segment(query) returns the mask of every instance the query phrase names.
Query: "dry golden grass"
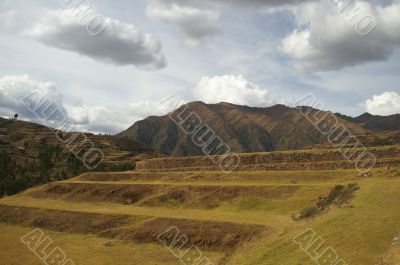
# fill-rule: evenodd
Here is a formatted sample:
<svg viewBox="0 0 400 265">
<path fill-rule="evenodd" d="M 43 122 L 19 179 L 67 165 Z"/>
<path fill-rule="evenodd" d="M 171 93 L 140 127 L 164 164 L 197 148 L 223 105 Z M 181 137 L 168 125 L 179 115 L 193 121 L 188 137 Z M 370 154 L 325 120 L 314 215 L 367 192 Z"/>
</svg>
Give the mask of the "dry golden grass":
<svg viewBox="0 0 400 265">
<path fill-rule="evenodd" d="M 186 223 L 204 221 L 215 223 L 227 222 L 238 225 L 261 225 L 268 228 L 270 232 L 242 242 L 235 250 L 206 253 L 215 258 L 216 264 L 233 265 L 301 265 L 314 264 L 310 257 L 292 242 L 293 238 L 307 228 L 311 228 L 350 265 L 378 264 L 386 252 L 386 258 L 394 260 L 397 254 L 395 250 L 389 251 L 393 238 L 400 233 L 400 167 L 391 169 L 373 169 L 370 177 L 360 178 L 355 170 L 244 172 L 236 172 L 227 175 L 219 172 L 191 172 L 157 173 L 130 172 L 122 173 L 91 173 L 55 185 L 81 185 L 81 195 L 72 195 L 36 198 L 31 196 L 36 193 L 45 193 L 45 187 L 36 187 L 16 196 L 1 199 L 0 204 L 5 205 L 98 214 L 107 216 L 114 215 L 123 215 L 135 218 L 140 217 L 144 220 L 159 220 L 161 227 L 163 220 L 168 220 L 168 225 L 186 226 Z M 117 240 L 112 248 L 104 248 L 103 243 L 110 240 L 89 234 L 67 234 L 50 232 L 73 258 L 83 264 L 155 264 L 159 265 L 180 264 L 173 256 L 159 245 L 130 243 Z M 276 191 L 295 187 L 294 191 L 287 194 L 262 195 L 250 192 L 231 197 L 215 193 L 215 197 L 223 197 L 218 206 L 210 209 L 163 204 L 151 205 L 132 204 L 128 205 L 120 203 L 116 200 L 107 201 L 107 196 L 100 201 L 90 201 L 96 196 L 91 186 L 96 186 L 97 192 L 115 187 L 122 190 L 127 187 L 148 186 L 159 190 L 151 196 L 156 196 L 172 187 L 177 190 L 198 189 L 211 190 L 215 188 L 230 195 L 238 188 L 251 191 L 255 188 Z M 320 196 L 324 196 L 337 184 L 347 184 L 356 181 L 361 186 L 350 203 L 353 208 L 339 208 L 334 206 L 313 219 L 302 221 L 294 221 L 290 216 L 304 208 L 314 205 Z M 36 265 L 30 258 L 29 253 L 23 253 L 16 240 L 27 228 L 7 224 L 0 227 L 5 239 L 0 242 L 0 254 L 7 257 L 5 265 L 23 264 Z M 135 261 L 131 259 L 130 250 L 134 252 Z M 92 261 L 88 261 L 91 253 L 95 253 Z M 78 248 L 84 241 L 85 249 Z M 201 234 L 190 236 L 202 238 Z M 192 197 L 195 203 L 197 197 Z M 21 256 L 19 261 L 15 258 Z"/>
<path fill-rule="evenodd" d="M 106 247 L 105 244 L 111 240 L 89 235 L 61 233 L 45 230 L 45 233 L 54 241 L 54 245 L 58 246 L 65 252 L 67 257 L 73 260 L 76 264 L 95 265 L 135 265 L 139 264 L 148 265 L 174 265 L 179 264 L 179 260 L 172 255 L 167 249 L 160 245 L 156 244 L 138 244 L 124 241 L 112 240 L 112 247 Z M 0 246 L 1 257 L 0 264 L 5 265 L 43 265 L 43 262 L 24 245 L 20 242 L 20 238 L 32 231 L 32 228 L 23 227 L 14 225 L 0 224 L 0 231 L 1 235 Z M 220 253 L 206 251 L 202 253 L 216 263 L 222 258 Z"/>
</svg>

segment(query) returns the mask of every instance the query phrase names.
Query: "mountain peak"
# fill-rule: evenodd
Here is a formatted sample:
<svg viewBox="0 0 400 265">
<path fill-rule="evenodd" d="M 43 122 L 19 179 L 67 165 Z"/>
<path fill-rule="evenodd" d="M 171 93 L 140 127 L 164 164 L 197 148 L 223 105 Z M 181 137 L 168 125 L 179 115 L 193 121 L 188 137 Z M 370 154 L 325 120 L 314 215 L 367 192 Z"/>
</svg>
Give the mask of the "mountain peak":
<svg viewBox="0 0 400 265">
<path fill-rule="evenodd" d="M 356 118 L 370 118 L 374 116 L 374 115 L 371 114 L 367 112 L 364 113 L 358 117 Z"/>
</svg>

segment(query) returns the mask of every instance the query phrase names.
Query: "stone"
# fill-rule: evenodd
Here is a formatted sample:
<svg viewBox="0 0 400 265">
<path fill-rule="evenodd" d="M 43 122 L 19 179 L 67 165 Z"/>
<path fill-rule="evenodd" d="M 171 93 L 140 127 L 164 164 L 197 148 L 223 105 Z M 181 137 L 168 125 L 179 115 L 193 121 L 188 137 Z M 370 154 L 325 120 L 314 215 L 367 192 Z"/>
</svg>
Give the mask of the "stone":
<svg viewBox="0 0 400 265">
<path fill-rule="evenodd" d="M 112 242 L 108 242 L 104 244 L 105 247 L 109 247 L 113 246 L 113 243 Z"/>
</svg>

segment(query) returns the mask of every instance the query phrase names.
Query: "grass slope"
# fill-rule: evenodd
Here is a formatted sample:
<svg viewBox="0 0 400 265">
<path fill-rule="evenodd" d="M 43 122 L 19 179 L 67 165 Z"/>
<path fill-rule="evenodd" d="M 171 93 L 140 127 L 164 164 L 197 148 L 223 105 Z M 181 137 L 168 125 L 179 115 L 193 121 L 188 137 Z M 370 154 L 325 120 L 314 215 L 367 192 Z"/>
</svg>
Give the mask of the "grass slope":
<svg viewBox="0 0 400 265">
<path fill-rule="evenodd" d="M 391 245 L 393 239 L 400 231 L 400 168 L 378 169 L 371 171 L 371 176 L 360 178 L 355 170 L 273 171 L 235 172 L 231 174 L 210 171 L 204 172 L 168 172 L 88 173 L 70 180 L 33 188 L 15 196 L 0 199 L 1 234 L 0 253 L 6 265 L 23 264 L 36 265 L 31 253 L 18 243 L 18 237 L 33 226 L 45 228 L 72 258 L 80 264 L 155 264 L 159 265 L 180 264 L 178 260 L 154 240 L 148 240 L 169 226 L 177 226 L 217 265 L 265 265 L 274 264 L 301 265 L 316 264 L 294 243 L 292 239 L 310 227 L 325 240 L 324 247 L 332 247 L 347 264 L 357 265 L 378 264 L 386 253 L 385 264 L 393 265 L 387 259 L 398 257 Z M 321 196 L 326 196 L 335 185 L 357 182 L 360 188 L 348 204 L 353 207 L 340 207 L 333 205 L 312 219 L 295 221 L 291 216 L 310 206 L 314 206 Z M 87 216 L 104 221 L 123 216 L 134 222 L 128 224 L 101 226 L 102 231 L 70 230 L 75 227 L 94 227 L 85 221 Z M 14 214 L 1 209 L 9 206 L 32 209 L 33 213 L 27 214 L 23 222 L 7 221 Z M 57 216 L 54 211 L 61 211 L 72 221 L 72 227 L 63 225 L 56 229 L 52 221 L 43 227 L 43 220 L 54 220 Z M 147 193 L 134 202 L 124 203 L 124 193 L 144 189 Z M 115 246 L 107 248 L 102 244 L 111 240 Z M 210 200 L 214 203 L 212 207 L 206 207 Z M 27 210 L 15 210 L 15 214 L 20 213 Z M 170 198 L 178 200 L 171 203 Z M 42 222 L 37 224 L 38 217 Z"/>
</svg>

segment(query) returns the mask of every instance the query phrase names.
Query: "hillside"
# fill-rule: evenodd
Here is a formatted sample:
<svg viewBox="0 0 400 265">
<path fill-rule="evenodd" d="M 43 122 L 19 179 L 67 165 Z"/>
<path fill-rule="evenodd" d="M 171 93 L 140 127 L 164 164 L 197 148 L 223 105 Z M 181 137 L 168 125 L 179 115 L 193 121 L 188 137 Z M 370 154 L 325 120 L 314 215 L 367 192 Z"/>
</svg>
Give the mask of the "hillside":
<svg viewBox="0 0 400 265">
<path fill-rule="evenodd" d="M 53 240 L 50 249 L 59 247 L 74 264 L 121 265 L 132 264 L 155 265 L 190 264 L 227 265 L 307 265 L 316 264 L 313 259 L 331 248 L 337 256 L 320 256 L 333 259 L 333 264 L 351 264 L 356 265 L 397 264 L 400 249 L 395 245 L 391 246 L 393 239 L 400 233 L 399 191 L 400 187 L 399 146 L 368 149 L 378 155 L 385 164 L 378 164 L 368 175 L 362 176 L 353 168 L 343 167 L 339 156 L 335 155 L 337 150 L 310 150 L 291 152 L 276 152 L 269 154 L 240 154 L 247 168 L 227 174 L 208 168 L 189 168 L 185 160 L 203 161 L 199 158 L 169 158 L 159 161 L 139 162 L 140 170 L 125 172 L 86 173 L 69 180 L 51 183 L 33 188 L 15 196 L 0 199 L 0 230 L 2 237 L 0 244 L 1 263 L 7 265 L 26 264 L 41 265 L 41 247 L 36 248 L 38 257 L 20 242 L 38 240 L 31 233 L 36 227 Z M 319 249 L 313 244 L 307 253 L 300 248 L 318 238 L 323 244 Z M 278 168 L 286 161 L 293 161 L 293 168 Z M 271 165 L 279 170 L 264 170 L 258 165 Z M 313 162 L 321 166 L 305 169 Z M 334 167 L 325 168 L 326 163 Z M 172 168 L 181 164 L 181 168 Z"/>
<path fill-rule="evenodd" d="M 372 115 L 368 113 L 365 113 L 360 116 L 355 118 L 347 116 L 342 115 L 338 115 L 345 119 L 346 119 L 351 122 L 355 123 L 369 130 L 376 132 L 391 131 L 400 130 L 400 114 L 385 116 Z"/>
<path fill-rule="evenodd" d="M 326 136 L 322 135 L 296 108 L 292 108 L 282 105 L 278 105 L 266 108 L 256 108 L 225 103 L 213 104 L 207 104 L 200 102 L 193 102 L 179 108 L 169 115 L 173 117 L 188 117 L 190 113 L 196 113 L 201 118 L 202 122 L 212 128 L 217 135 L 236 152 L 261 152 L 279 150 L 295 150 L 317 145 L 328 147 Z M 160 117 L 150 117 L 144 120 L 136 122 L 133 126 L 119 134 L 144 143 L 161 154 L 176 156 L 197 155 L 203 155 L 202 150 L 195 145 L 190 136 L 182 130 L 167 116 Z M 337 115 L 338 122 L 350 130 L 353 134 L 361 136 L 367 146 L 398 143 L 395 136 L 385 135 L 383 140 L 375 132 L 389 130 L 399 130 L 400 115 L 389 117 L 374 116 L 369 118 L 362 116 L 354 119 L 343 115 Z M 314 109 L 310 114 L 322 117 L 328 113 Z"/>
<path fill-rule="evenodd" d="M 0 187 L 0 196 L 4 194 L 11 194 L 40 183 L 45 183 L 51 180 L 60 180 L 69 178 L 75 176 L 88 170 L 79 158 L 93 145 L 94 148 L 99 148 L 104 154 L 104 159 L 95 170 L 100 171 L 126 170 L 134 168 L 135 160 L 142 159 L 137 155 L 147 153 L 152 155 L 152 151 L 142 144 L 124 137 L 104 136 L 89 134 L 82 134 L 69 144 L 61 142 L 57 136 L 58 131 L 52 129 L 45 126 L 29 122 L 15 120 L 11 120 L 0 118 L 0 166 L 1 170 Z M 78 156 L 74 155 L 73 150 Z"/>
</svg>

